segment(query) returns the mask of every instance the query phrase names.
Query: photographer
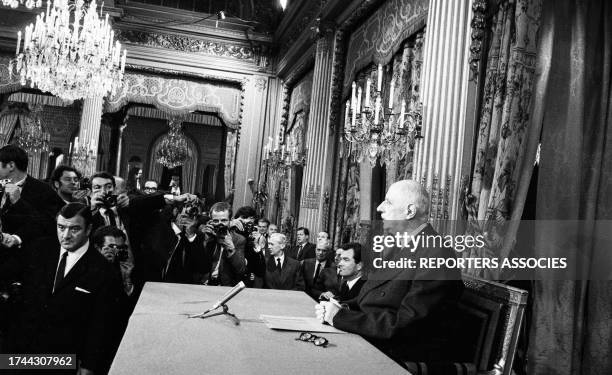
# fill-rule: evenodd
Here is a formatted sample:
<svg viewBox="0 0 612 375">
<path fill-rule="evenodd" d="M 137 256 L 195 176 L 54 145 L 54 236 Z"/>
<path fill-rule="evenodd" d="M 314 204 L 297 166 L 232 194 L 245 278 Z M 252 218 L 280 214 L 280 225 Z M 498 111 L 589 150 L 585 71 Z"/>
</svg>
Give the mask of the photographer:
<svg viewBox="0 0 612 375">
<path fill-rule="evenodd" d="M 250 287 L 263 287 L 263 277 L 265 273 L 265 246 L 261 246 L 261 236 L 256 226 L 256 212 L 251 206 L 243 206 L 237 210 L 230 224 L 230 230 L 245 238 L 245 243 L 244 250 L 247 263 L 247 269 L 243 278 L 245 283 Z"/>
<path fill-rule="evenodd" d="M 200 226 L 201 231 L 205 234 L 206 252 L 211 257 L 212 263 L 208 284 L 212 285 L 233 286 L 237 284 L 242 278 L 246 270 L 246 261 L 244 255 L 245 238 L 239 234 L 234 230 L 230 230 L 231 206 L 225 202 L 218 202 L 213 205 L 210 210 L 210 214 L 211 220 L 206 224 Z"/>
<path fill-rule="evenodd" d="M 131 296 L 134 290 L 134 286 L 131 280 L 131 272 L 134 265 L 127 260 L 130 258 L 129 249 L 126 243 L 126 237 L 125 233 L 116 227 L 109 226 L 105 226 L 97 229 L 92 237 L 94 246 L 114 267 L 115 265 L 121 277 L 126 296 Z"/>
<path fill-rule="evenodd" d="M 60 165 L 54 169 L 51 175 L 50 180 L 52 186 L 59 196 L 66 204 L 75 202 L 87 204 L 87 196 L 90 192 L 86 189 L 81 188 L 80 183 L 82 177 L 80 173 L 73 167 L 65 165 Z"/>
</svg>

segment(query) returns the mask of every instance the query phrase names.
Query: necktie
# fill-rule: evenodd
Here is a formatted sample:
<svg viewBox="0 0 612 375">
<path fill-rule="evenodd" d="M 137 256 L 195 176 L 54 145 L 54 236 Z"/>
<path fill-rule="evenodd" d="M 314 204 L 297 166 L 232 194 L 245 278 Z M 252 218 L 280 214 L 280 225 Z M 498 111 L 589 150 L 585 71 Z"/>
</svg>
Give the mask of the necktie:
<svg viewBox="0 0 612 375">
<path fill-rule="evenodd" d="M 321 264 L 322 263 L 318 262 L 317 263 L 316 269 L 314 275 L 313 282 L 316 282 L 320 273 L 321 268 Z"/>
<path fill-rule="evenodd" d="M 107 209 L 105 213 L 108 217 L 110 226 L 118 227 L 117 226 L 116 216 L 112 209 Z"/>
<path fill-rule="evenodd" d="M 277 258 L 277 266 L 276 264 L 277 271 L 279 271 L 280 273 L 281 269 L 281 262 L 280 258 Z"/>
<path fill-rule="evenodd" d="M 63 280 L 65 271 L 66 263 L 68 252 L 64 252 L 59 263 L 56 273 L 53 288 L 53 293 Z"/>
<path fill-rule="evenodd" d="M 348 285 L 346 281 L 344 281 L 340 289 L 340 296 L 343 298 L 345 298 L 349 291 Z"/>
<path fill-rule="evenodd" d="M 300 245 L 298 249 L 297 255 L 296 256 L 297 260 L 300 260 L 300 256 L 303 249 L 303 246 L 305 245 Z"/>
</svg>

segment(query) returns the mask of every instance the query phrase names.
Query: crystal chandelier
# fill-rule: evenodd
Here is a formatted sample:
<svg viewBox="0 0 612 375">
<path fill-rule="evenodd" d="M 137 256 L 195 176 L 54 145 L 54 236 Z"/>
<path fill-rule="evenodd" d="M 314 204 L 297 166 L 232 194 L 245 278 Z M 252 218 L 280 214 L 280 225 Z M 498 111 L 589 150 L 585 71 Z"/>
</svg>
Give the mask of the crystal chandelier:
<svg viewBox="0 0 612 375">
<path fill-rule="evenodd" d="M 2 4 L 3 6 L 7 6 L 12 8 L 16 8 L 21 4 L 25 4 L 25 6 L 29 9 L 38 8 L 42 6 L 42 0 L 35 0 L 37 1 L 31 0 L 2 0 Z"/>
<path fill-rule="evenodd" d="M 288 137 L 287 142 L 281 142 L 279 136 L 277 136 L 275 142 L 270 136 L 268 142 L 264 148 L 263 161 L 265 166 L 274 174 L 278 176 L 284 176 L 287 170 L 294 166 L 304 165 L 306 160 L 306 150 L 305 146 L 301 151 L 296 137 L 292 135 Z"/>
<path fill-rule="evenodd" d="M 15 69 L 23 86 L 27 84 L 66 100 L 74 100 L 90 97 L 105 97 L 109 92 L 113 95 L 121 84 L 125 67 L 126 51 L 121 49 L 121 45 L 118 41 L 114 42 L 114 32 L 111 28 L 107 13 L 105 19 L 101 20 L 102 12 L 96 13 L 96 1 L 92 0 L 87 7 L 82 0 L 74 2 L 67 0 L 48 0 L 47 11 L 38 15 L 35 23 L 26 26 L 23 41 L 23 49 L 20 54 L 22 32 L 18 32 L 16 59 L 12 61 L 11 71 Z"/>
<path fill-rule="evenodd" d="M 74 138 L 74 143 L 71 142 L 69 146 L 69 164 L 75 168 L 80 171 L 87 171 L 92 169 L 93 166 L 94 170 L 97 162 L 97 150 L 92 139 L 88 145 L 86 142 L 79 142 L 79 138 L 78 136 Z"/>
<path fill-rule="evenodd" d="M 21 122 L 19 127 L 15 129 L 14 138 L 15 143 L 29 153 L 47 152 L 50 139 L 50 134 L 46 132 L 41 123 L 40 114 L 43 108 L 43 105 L 36 105 L 31 111 L 29 116 L 20 116 Z"/>
<path fill-rule="evenodd" d="M 371 166 L 375 166 L 377 159 L 381 165 L 404 158 L 410 148 L 414 147 L 414 140 L 423 138 L 421 134 L 422 122 L 422 107 L 420 103 L 414 108 L 406 112 L 406 101 L 402 100 L 400 113 L 393 112 L 393 105 L 394 79 L 391 82 L 387 112 L 383 107 L 381 91 L 382 85 L 382 65 L 378 65 L 377 88 L 373 95 L 374 107 L 371 106 L 370 86 L 371 82 L 370 78 L 366 79 L 365 101 L 362 109 L 362 90 L 360 86 L 357 90 L 357 95 L 355 95 L 356 83 L 353 82 L 351 100 L 346 102 L 346 112 L 344 128 L 345 139 L 350 142 L 352 155 L 360 162 L 367 158 Z"/>
<path fill-rule="evenodd" d="M 177 118 L 169 120 L 169 125 L 170 129 L 166 135 L 164 135 L 156 151 L 156 161 L 170 169 L 183 165 L 189 157 L 189 150 L 186 138 L 181 129 L 182 120 L 176 119 Z"/>
</svg>

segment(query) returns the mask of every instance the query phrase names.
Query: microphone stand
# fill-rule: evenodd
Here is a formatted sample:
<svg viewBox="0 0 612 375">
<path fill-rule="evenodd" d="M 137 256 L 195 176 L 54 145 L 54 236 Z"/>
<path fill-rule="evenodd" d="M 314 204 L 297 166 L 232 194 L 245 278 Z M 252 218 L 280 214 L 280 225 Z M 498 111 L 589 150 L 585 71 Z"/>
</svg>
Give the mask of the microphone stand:
<svg viewBox="0 0 612 375">
<path fill-rule="evenodd" d="M 221 315 L 227 315 L 233 319 L 235 325 L 239 325 L 240 323 L 239 319 L 237 318 L 235 314 L 229 312 L 229 308 L 226 303 L 246 287 L 242 281 L 229 291 L 216 303 L 209 309 L 200 314 L 190 315 L 189 318 L 199 318 L 203 319 L 214 316 Z M 220 306 L 223 311 L 210 314 L 209 313 L 218 309 Z"/>
</svg>

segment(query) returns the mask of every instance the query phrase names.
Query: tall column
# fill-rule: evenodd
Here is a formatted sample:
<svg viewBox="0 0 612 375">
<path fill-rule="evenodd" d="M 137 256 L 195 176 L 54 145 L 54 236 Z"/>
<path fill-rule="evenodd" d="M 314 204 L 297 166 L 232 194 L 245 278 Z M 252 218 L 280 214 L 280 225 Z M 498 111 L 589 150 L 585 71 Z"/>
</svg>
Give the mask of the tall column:
<svg viewBox="0 0 612 375">
<path fill-rule="evenodd" d="M 84 176 L 90 176 L 96 172 L 98 147 L 101 123 L 103 103 L 103 97 L 97 97 L 95 98 L 86 98 L 83 102 L 80 127 L 78 137 L 78 143 L 75 141 L 72 146 L 72 165 L 76 167 Z"/>
<path fill-rule="evenodd" d="M 306 134 L 307 155 L 302 185 L 298 225 L 306 227 L 313 231 L 328 230 L 324 227 L 328 211 L 332 182 L 331 173 L 334 159 L 333 150 L 333 134 L 330 124 L 330 120 L 332 96 L 332 87 L 333 55 L 335 39 L 332 30 L 326 29 L 324 34 L 317 41 L 310 111 Z"/>
<path fill-rule="evenodd" d="M 249 185 L 249 180 L 257 181 L 260 168 L 260 156 L 262 148 L 263 138 L 263 133 L 266 111 L 268 81 L 268 77 L 262 76 L 254 76 L 245 81 L 244 94 L 244 106 L 241 127 L 239 135 L 235 169 L 235 174 L 233 207 L 234 211 L 242 206 L 248 205 L 252 205 L 253 194 Z"/>
<path fill-rule="evenodd" d="M 421 86 L 423 106 L 423 140 L 417 142 L 415 153 L 415 172 L 412 177 L 426 186 L 431 196 L 430 220 L 442 231 L 454 232 L 454 225 L 446 226 L 448 220 L 456 220 L 459 216 L 459 197 L 461 190 L 462 160 L 465 148 L 472 148 L 465 141 L 469 79 L 469 65 L 470 23 L 472 16 L 471 1 L 462 1 L 430 0 L 424 51 L 424 61 Z"/>
</svg>

